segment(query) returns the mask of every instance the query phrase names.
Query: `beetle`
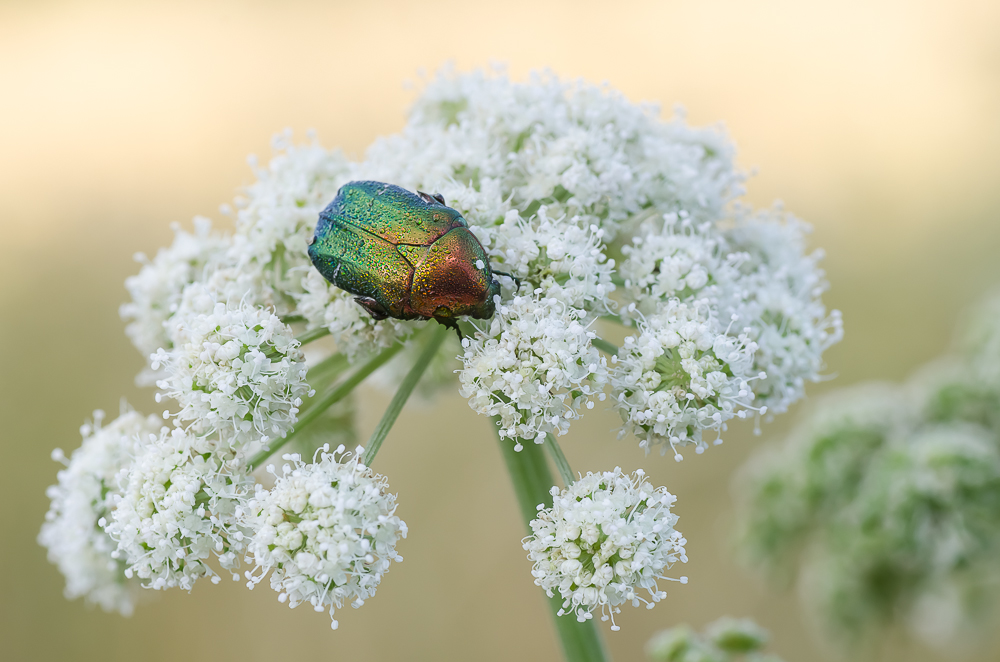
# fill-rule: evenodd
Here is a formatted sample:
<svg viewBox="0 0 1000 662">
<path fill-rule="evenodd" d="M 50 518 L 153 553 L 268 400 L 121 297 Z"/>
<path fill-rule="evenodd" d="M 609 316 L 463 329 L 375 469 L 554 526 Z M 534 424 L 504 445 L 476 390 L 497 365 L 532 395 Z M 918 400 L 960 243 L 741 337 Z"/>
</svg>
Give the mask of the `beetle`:
<svg viewBox="0 0 1000 662">
<path fill-rule="evenodd" d="M 395 185 L 373 181 L 352 181 L 341 187 L 332 202 L 322 211 L 308 250 L 311 261 L 320 273 L 333 284 L 355 295 L 355 300 L 375 319 L 433 319 L 458 331 L 457 318 L 465 316 L 486 320 L 495 314 L 495 299 L 500 293 L 500 283 L 493 272 L 486 252 L 459 212 L 447 206 L 441 194 L 414 193 Z"/>
</svg>

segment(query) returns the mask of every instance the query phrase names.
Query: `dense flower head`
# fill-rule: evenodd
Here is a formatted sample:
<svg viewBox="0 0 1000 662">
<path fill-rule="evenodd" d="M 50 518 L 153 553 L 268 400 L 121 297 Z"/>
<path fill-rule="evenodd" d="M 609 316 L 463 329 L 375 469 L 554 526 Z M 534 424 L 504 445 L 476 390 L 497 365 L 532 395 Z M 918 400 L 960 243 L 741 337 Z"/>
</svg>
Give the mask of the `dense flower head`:
<svg viewBox="0 0 1000 662">
<path fill-rule="evenodd" d="M 676 446 L 694 443 L 700 453 L 708 446 L 702 439 L 702 430 L 713 429 L 721 432 L 726 422 L 734 416 L 746 417 L 747 411 L 766 411 L 752 407 L 753 394 L 750 383 L 764 374 L 753 374 L 756 345 L 749 337 L 749 327 L 737 336 L 730 330 L 737 320 L 736 315 L 725 328 L 714 318 L 710 303 L 706 299 L 686 304 L 673 299 L 663 309 L 639 323 L 640 335 L 627 337 L 613 363 L 612 378 L 615 405 L 625 422 L 620 435 L 631 433 L 640 438 L 640 446 L 648 450 L 658 445 L 664 453 L 669 445 L 677 461 L 681 459 Z"/>
<path fill-rule="evenodd" d="M 117 475 L 118 492 L 113 501 L 113 513 L 100 523 L 117 543 L 115 556 L 126 563 L 125 575 L 143 580 L 143 586 L 156 589 L 180 587 L 189 591 L 198 579 L 208 576 L 217 582 L 219 577 L 208 562 L 213 555 L 222 567 L 230 570 L 238 567 L 250 532 L 242 523 L 245 502 L 253 480 L 232 452 L 215 446 L 213 442 L 195 437 L 180 428 L 163 428 L 159 434 L 150 434 L 137 449 L 134 461 Z"/>
<path fill-rule="evenodd" d="M 156 383 L 164 394 L 176 400 L 181 407 L 175 414 L 178 422 L 189 422 L 192 432 L 202 435 L 217 431 L 237 449 L 253 443 L 266 444 L 271 439 L 284 436 L 296 421 L 302 398 L 309 394 L 304 357 L 290 327 L 270 311 L 243 303 L 236 304 L 216 302 L 210 313 L 188 317 L 183 328 L 182 339 L 170 353 L 162 349 L 151 357 L 153 369 L 165 365 L 166 376 Z"/>
<path fill-rule="evenodd" d="M 97 604 L 105 610 L 129 615 L 133 609 L 137 582 L 126 577 L 124 563 L 112 557 L 116 544 L 99 523 L 109 515 L 119 491 L 115 481 L 118 472 L 131 461 L 135 447 L 149 434 L 156 433 L 163 425 L 155 416 L 146 417 L 127 408 L 120 416 L 106 425 L 102 425 L 104 417 L 103 411 L 94 411 L 93 421 L 81 427 L 83 442 L 67 461 L 61 450 L 53 451 L 53 457 L 67 464 L 58 474 L 58 482 L 46 490 L 51 504 L 38 538 L 39 543 L 47 548 L 49 560 L 58 566 L 66 579 L 65 596 L 72 599 L 82 596 L 89 603 Z"/>
<path fill-rule="evenodd" d="M 565 433 L 572 419 L 578 418 L 580 406 L 592 408 L 594 401 L 604 399 L 602 391 L 607 378 L 607 361 L 590 342 L 598 335 L 587 327 L 584 313 L 553 298 L 544 297 L 540 291 L 530 296 L 517 295 L 510 301 L 501 303 L 487 330 L 463 341 L 465 368 L 460 374 L 463 394 L 475 411 L 500 418 L 500 436 L 542 441 L 546 432 Z"/>
<path fill-rule="evenodd" d="M 228 257 L 230 262 L 239 272 L 248 276 L 253 286 L 256 304 L 273 306 L 279 315 L 291 314 L 296 306 L 296 299 L 302 291 L 302 279 L 312 268 L 307 252 L 307 243 L 312 236 L 319 212 L 325 208 L 345 181 L 348 163 L 342 152 L 323 149 L 314 138 L 305 145 L 295 145 L 291 140 L 291 131 L 286 131 L 275 137 L 272 146 L 277 154 L 266 167 L 255 167 L 257 181 L 248 187 L 236 201 L 236 230 Z"/>
<path fill-rule="evenodd" d="M 279 600 L 293 608 L 306 601 L 317 611 L 328 610 L 331 617 L 348 602 L 356 609 L 372 596 L 393 561 L 399 562 L 403 559 L 396 551 L 397 542 L 407 534 L 406 524 L 396 514 L 396 497 L 388 491 L 387 480 L 359 462 L 360 446 L 353 455 L 340 446 L 331 454 L 328 445 L 319 450 L 312 464 L 304 462 L 298 454 L 286 454 L 280 472 L 268 467 L 276 478 L 274 487 L 268 491 L 258 484 L 249 506 L 255 533 L 248 549 L 249 557 L 256 565 L 255 573 L 246 572 L 250 589 L 270 571 L 272 588 L 279 592 Z M 332 619 L 332 626 L 335 630 L 339 623 Z"/>
<path fill-rule="evenodd" d="M 715 223 L 708 221 L 694 222 L 689 213 L 683 210 L 653 216 L 644 220 L 621 250 L 624 257 L 620 269 L 628 298 L 636 304 L 634 308 L 624 311 L 628 320 L 656 312 L 664 301 L 711 298 L 716 301 L 721 297 L 720 284 L 734 281 L 739 258 L 726 252 L 725 238 Z"/>
<path fill-rule="evenodd" d="M 822 250 L 805 253 L 805 236 L 809 230 L 807 225 L 778 209 L 755 213 L 739 210 L 733 226 L 725 236 L 730 255 L 738 263 L 739 277 L 725 284 L 728 302 L 721 307 L 724 312 L 737 315 L 744 325 L 750 327 L 750 336 L 756 344 L 755 367 L 766 376 L 752 384 L 758 403 L 767 407 L 772 415 L 785 412 L 790 405 L 803 397 L 805 382 L 820 380 L 823 367 L 822 353 L 844 337 L 840 311 L 827 311 L 820 296 L 829 287 L 818 264 L 823 255 Z"/>
<path fill-rule="evenodd" d="M 131 297 L 131 301 L 120 306 L 120 316 L 127 322 L 126 333 L 139 351 L 146 356 L 162 347 L 168 349 L 173 345 L 165 324 L 178 309 L 185 286 L 202 278 L 216 265 L 220 263 L 231 242 L 229 237 L 211 232 L 211 220 L 197 216 L 194 220 L 194 233 L 188 233 L 178 225 L 173 226 L 175 237 L 171 246 L 161 249 L 152 261 L 139 252 L 135 259 L 143 265 L 139 273 L 126 279 L 125 286 Z"/>
<path fill-rule="evenodd" d="M 677 499 L 663 488 L 654 488 L 641 469 L 629 476 L 616 467 L 613 472 L 587 473 L 565 490 L 552 487 L 553 503 L 551 508 L 540 507 L 537 517 L 530 523 L 532 534 L 524 540 L 523 546 L 534 565 L 532 572 L 536 583 L 551 597 L 557 594 L 564 601 L 559 615 L 570 612 L 581 622 L 592 618 L 594 610 L 601 608 L 602 620 L 611 619 L 615 631 L 614 614 L 620 613 L 620 605 L 630 603 L 637 608 L 643 602 L 649 609 L 666 596 L 657 582 L 669 579 L 662 574 L 676 561 L 687 562 L 683 535 L 674 529 L 678 517 L 669 510 Z M 686 584 L 686 576 L 678 580 Z"/>
<path fill-rule="evenodd" d="M 752 411 L 757 416 L 784 412 L 790 404 L 803 396 L 805 382 L 821 379 L 822 353 L 842 338 L 842 324 L 838 310 L 828 314 L 820 298 L 827 286 L 818 264 L 822 252 L 804 253 L 805 226 L 795 219 L 772 212 L 753 214 L 741 208 L 727 223 L 695 222 L 687 212 L 670 213 L 644 220 L 629 244 L 622 246 L 624 258 L 621 267 L 626 292 L 634 303 L 621 312 L 626 322 L 638 324 L 640 332 L 635 346 L 656 346 L 662 327 L 656 317 L 670 314 L 671 309 L 698 308 L 712 335 L 730 337 L 729 343 L 741 343 L 741 370 L 726 370 L 737 386 L 721 406 L 714 402 L 704 422 L 686 426 L 690 433 L 663 435 L 671 416 L 645 406 L 645 397 L 634 398 L 634 380 L 620 376 L 615 398 L 626 424 L 621 431 L 638 435 L 644 448 L 667 440 L 673 447 L 693 441 L 701 451 L 705 448 L 700 435 L 704 429 L 724 430 L 728 419 Z M 663 416 L 656 434 L 651 436 L 646 422 L 650 415 Z"/>
</svg>

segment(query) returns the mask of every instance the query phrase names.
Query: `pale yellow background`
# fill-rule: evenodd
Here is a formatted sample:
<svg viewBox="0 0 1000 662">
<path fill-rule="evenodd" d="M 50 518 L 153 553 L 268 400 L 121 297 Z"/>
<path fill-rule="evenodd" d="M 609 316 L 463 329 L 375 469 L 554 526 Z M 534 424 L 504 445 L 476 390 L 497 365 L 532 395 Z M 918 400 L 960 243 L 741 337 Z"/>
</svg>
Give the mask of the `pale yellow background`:
<svg viewBox="0 0 1000 662">
<path fill-rule="evenodd" d="M 750 183 L 750 199 L 764 205 L 778 197 L 815 226 L 812 245 L 825 247 L 832 290 L 825 300 L 844 311 L 847 339 L 829 353 L 829 372 L 840 376 L 809 393 L 873 378 L 899 379 L 944 348 L 959 311 L 1000 281 L 1000 4 L 993 2 L 854 1 L 531 2 L 280 2 L 7 2 L 0 5 L 0 414 L 4 468 L 0 491 L 0 658 L 6 660 L 551 660 L 558 656 L 552 630 L 519 545 L 522 529 L 489 427 L 454 394 L 432 408 L 409 408 L 379 456 L 377 469 L 388 474 L 412 534 L 399 548 L 405 557 L 362 610 L 343 613 L 340 632 L 330 632 L 327 616 L 280 606 L 266 583 L 250 594 L 241 584 L 200 585 L 191 593 L 156 594 L 128 620 L 63 600 L 61 578 L 34 541 L 57 466 L 47 458 L 52 447 L 76 448 L 79 425 L 95 407 L 115 412 L 122 394 L 148 412 L 155 406 L 131 381 L 142 361 L 125 338 L 116 312 L 135 250 L 152 253 L 171 238 L 168 223 L 215 211 L 252 177 L 244 159 L 251 151 L 267 159 L 270 135 L 288 125 L 300 136 L 314 127 L 323 142 L 359 156 L 375 136 L 399 130 L 412 95 L 402 84 L 452 59 L 460 70 L 504 60 L 515 77 L 542 66 L 563 76 L 610 82 L 632 99 L 684 104 L 697 125 L 724 121 L 739 146 L 739 164 L 760 170 Z M 741 427 L 724 446 L 683 462 L 642 455 L 633 440 L 613 441 L 614 414 L 592 416 L 563 444 L 575 469 L 642 468 L 679 495 L 680 528 L 689 538 L 688 587 L 672 586 L 665 604 L 621 615 L 622 632 L 607 635 L 616 660 L 640 660 L 642 643 L 657 629 L 684 621 L 699 627 L 723 614 L 753 617 L 774 632 L 774 650 L 791 662 L 826 659 L 830 652 L 811 634 L 794 595 L 774 595 L 735 564 L 729 545 L 732 517 L 730 475 L 753 448 L 780 438 L 798 409 L 754 437 Z M 367 437 L 387 399 L 369 390 L 361 410 L 360 433 Z M 883 653 L 886 660 L 942 659 L 893 640 Z"/>
</svg>

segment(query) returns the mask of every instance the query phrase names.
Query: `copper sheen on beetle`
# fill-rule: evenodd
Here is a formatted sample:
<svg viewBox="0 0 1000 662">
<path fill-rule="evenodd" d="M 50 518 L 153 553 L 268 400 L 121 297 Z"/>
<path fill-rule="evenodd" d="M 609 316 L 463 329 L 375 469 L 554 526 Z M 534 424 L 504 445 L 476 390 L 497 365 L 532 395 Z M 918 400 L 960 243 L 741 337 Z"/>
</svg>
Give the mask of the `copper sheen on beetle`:
<svg viewBox="0 0 1000 662">
<path fill-rule="evenodd" d="M 313 264 L 329 282 L 355 295 L 355 300 L 377 320 L 389 317 L 400 319 L 434 319 L 457 330 L 456 317 L 467 316 L 483 319 L 492 317 L 495 311 L 494 297 L 500 294 L 500 284 L 494 275 L 486 252 L 459 212 L 445 205 L 443 197 L 438 194 L 414 193 L 395 185 L 371 181 L 354 181 L 342 186 L 333 201 L 322 211 L 308 251 Z"/>
</svg>

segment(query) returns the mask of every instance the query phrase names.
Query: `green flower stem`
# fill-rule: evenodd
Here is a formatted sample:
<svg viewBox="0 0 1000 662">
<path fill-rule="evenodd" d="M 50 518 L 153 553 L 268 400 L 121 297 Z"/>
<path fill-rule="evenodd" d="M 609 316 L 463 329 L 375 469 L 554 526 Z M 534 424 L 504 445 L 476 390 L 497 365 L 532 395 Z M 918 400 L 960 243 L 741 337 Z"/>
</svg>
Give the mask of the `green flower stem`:
<svg viewBox="0 0 1000 662">
<path fill-rule="evenodd" d="M 307 374 L 307 380 L 311 387 L 315 388 L 319 385 L 325 386 L 338 376 L 350 366 L 347 357 L 341 353 L 335 353 L 310 368 Z"/>
<path fill-rule="evenodd" d="M 511 477 L 523 519 L 527 525 L 537 514 L 536 505 L 552 506 L 552 497 L 548 492 L 555 483 L 545 457 L 543 449 L 532 441 L 521 441 L 523 448 L 520 452 L 514 451 L 514 439 L 499 439 L 501 451 Z M 547 599 L 565 658 L 569 662 L 606 662 L 610 660 L 593 620 L 581 623 L 571 614 L 558 616 L 563 600 L 557 596 Z M 494 419 L 494 430 L 499 431 L 498 421 Z"/>
<path fill-rule="evenodd" d="M 404 379 L 369 440 L 361 460 L 362 465 L 370 466 L 374 458 L 401 411 L 429 364 L 436 354 L 449 331 L 444 325 L 439 324 L 433 332 L 418 359 Z"/>
<path fill-rule="evenodd" d="M 327 336 L 330 332 L 327 327 L 320 327 L 318 328 L 307 331 L 296 337 L 302 346 L 303 345 L 323 337 Z"/>
<path fill-rule="evenodd" d="M 545 445 L 559 473 L 565 487 L 567 488 L 575 482 L 575 477 L 566 458 L 561 449 L 554 435 L 548 432 Z"/>
<path fill-rule="evenodd" d="M 378 354 L 359 368 L 339 385 L 312 403 L 302 415 L 294 429 L 283 438 L 274 441 L 269 449 L 262 451 L 252 458 L 248 463 L 251 469 L 258 467 L 263 462 L 291 440 L 295 435 L 307 427 L 331 406 L 348 395 L 359 384 L 372 373 L 396 355 L 403 347 L 402 343 L 396 343 Z"/>
<path fill-rule="evenodd" d="M 620 349 L 615 345 L 601 338 L 596 338 L 591 341 L 593 346 L 606 353 L 612 355 L 617 355 Z"/>
</svg>

